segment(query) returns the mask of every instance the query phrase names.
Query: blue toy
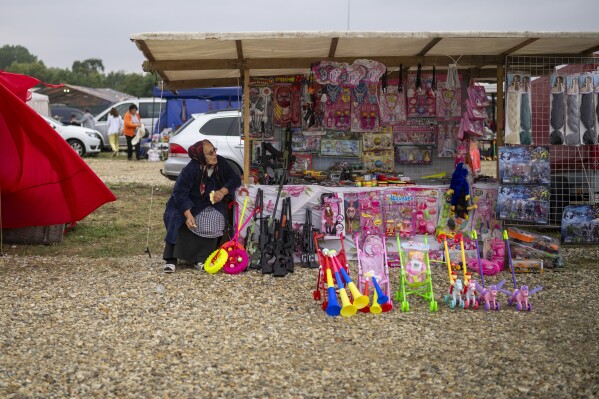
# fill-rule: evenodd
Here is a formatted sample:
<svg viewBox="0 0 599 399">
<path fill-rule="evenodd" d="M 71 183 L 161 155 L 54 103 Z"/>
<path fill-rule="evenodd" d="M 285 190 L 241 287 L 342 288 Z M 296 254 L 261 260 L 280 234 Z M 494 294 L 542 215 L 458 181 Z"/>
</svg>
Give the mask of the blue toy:
<svg viewBox="0 0 599 399">
<path fill-rule="evenodd" d="M 468 166 L 461 162 L 456 165 L 456 167 L 451 179 L 449 189 L 446 194 L 451 196 L 450 205 L 451 203 L 451 210 L 456 216 L 467 220 L 469 211 L 476 208 L 476 205 L 472 204 L 470 193 L 469 170 Z"/>
</svg>

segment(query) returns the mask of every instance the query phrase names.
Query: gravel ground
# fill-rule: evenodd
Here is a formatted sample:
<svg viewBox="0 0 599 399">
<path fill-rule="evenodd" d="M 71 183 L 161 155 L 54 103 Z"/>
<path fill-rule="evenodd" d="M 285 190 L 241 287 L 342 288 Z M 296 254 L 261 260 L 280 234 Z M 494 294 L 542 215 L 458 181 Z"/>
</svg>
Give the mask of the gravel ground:
<svg viewBox="0 0 599 399">
<path fill-rule="evenodd" d="M 440 299 L 447 285 L 444 270 L 435 269 L 433 278 L 440 312 L 430 313 L 425 302 L 411 298 L 409 314 L 397 310 L 377 315 L 360 313 L 349 319 L 327 317 L 311 297 L 316 283 L 316 271 L 296 267 L 295 273 L 279 279 L 252 271 L 242 275 L 210 274 L 183 267 L 171 276 L 160 273 L 161 260 L 142 257 L 91 259 L 87 258 L 0 256 L 0 397 L 17 398 L 40 397 L 239 397 L 298 398 L 308 397 L 391 398 L 400 397 L 590 398 L 599 396 L 599 325 L 596 314 L 599 303 L 598 248 L 564 250 L 566 268 L 565 272 L 518 276 L 520 283 L 545 286 L 542 291 L 532 296 L 533 312 L 518 312 L 508 307 L 502 295 L 500 312 L 449 309 Z M 149 184 L 170 184 L 158 172 L 162 163 L 87 160 L 105 182 L 143 182 Z M 398 273 L 392 268 L 393 291 L 397 288 Z"/>
</svg>

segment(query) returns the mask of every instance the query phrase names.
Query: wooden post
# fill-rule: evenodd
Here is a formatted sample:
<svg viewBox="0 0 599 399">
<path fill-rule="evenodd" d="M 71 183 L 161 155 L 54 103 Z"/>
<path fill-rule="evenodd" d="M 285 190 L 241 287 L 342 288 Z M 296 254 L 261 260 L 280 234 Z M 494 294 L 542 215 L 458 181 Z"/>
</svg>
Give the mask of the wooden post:
<svg viewBox="0 0 599 399">
<path fill-rule="evenodd" d="M 249 114 L 249 69 L 244 69 L 243 92 L 243 114 L 244 146 L 244 158 L 243 183 L 249 186 L 250 158 L 252 143 L 250 140 L 249 127 L 249 121 L 250 123 Z"/>
<path fill-rule="evenodd" d="M 496 91 L 497 97 L 496 104 L 497 108 L 496 119 L 496 152 L 499 146 L 503 146 L 504 142 L 504 83 L 505 79 L 504 74 L 504 64 L 497 64 L 497 87 Z M 496 164 L 497 170 L 497 177 L 499 177 L 499 161 L 498 159 Z"/>
</svg>

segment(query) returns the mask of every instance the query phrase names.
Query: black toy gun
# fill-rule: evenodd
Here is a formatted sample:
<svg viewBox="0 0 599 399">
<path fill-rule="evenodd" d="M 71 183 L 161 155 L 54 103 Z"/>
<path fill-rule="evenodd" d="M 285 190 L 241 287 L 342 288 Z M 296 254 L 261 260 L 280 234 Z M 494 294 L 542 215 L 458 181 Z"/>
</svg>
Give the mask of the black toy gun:
<svg viewBox="0 0 599 399">
<path fill-rule="evenodd" d="M 305 267 L 310 268 L 318 268 L 319 266 L 316 260 L 314 243 L 313 236 L 312 213 L 310 209 L 306 209 L 305 222 L 303 226 L 301 235 L 302 239 L 301 257 L 301 261 Z"/>
<path fill-rule="evenodd" d="M 256 231 L 257 227 L 257 220 L 260 219 L 262 225 L 263 215 L 263 193 L 262 189 L 258 189 L 255 202 L 255 209 L 259 209 L 260 216 L 258 218 L 258 211 L 254 216 L 246 231 L 245 249 L 250 259 L 250 263 L 249 268 L 254 269 L 260 269 L 260 261 L 262 234 L 258 234 L 258 243 L 255 239 L 255 234 L 261 231 Z"/>
</svg>

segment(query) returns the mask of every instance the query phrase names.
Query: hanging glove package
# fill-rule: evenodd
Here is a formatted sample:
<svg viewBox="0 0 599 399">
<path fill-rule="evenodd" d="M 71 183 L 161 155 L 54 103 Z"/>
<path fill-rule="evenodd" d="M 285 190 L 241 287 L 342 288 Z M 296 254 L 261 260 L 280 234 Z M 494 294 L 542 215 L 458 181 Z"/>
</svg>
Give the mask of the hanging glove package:
<svg viewBox="0 0 599 399">
<path fill-rule="evenodd" d="M 562 75 L 553 74 L 550 79 L 551 83 L 550 104 L 550 131 L 549 142 L 553 145 L 558 145 L 565 144 L 564 118 L 565 104 L 565 91 L 564 76 Z"/>
<path fill-rule="evenodd" d="M 578 75 L 568 75 L 566 81 L 567 88 L 566 109 L 566 122 L 565 141 L 566 145 L 577 145 L 581 143 L 580 126 L 580 104 L 579 83 Z"/>
</svg>

